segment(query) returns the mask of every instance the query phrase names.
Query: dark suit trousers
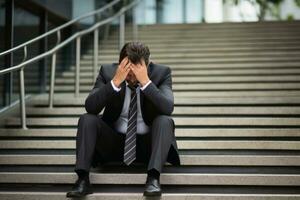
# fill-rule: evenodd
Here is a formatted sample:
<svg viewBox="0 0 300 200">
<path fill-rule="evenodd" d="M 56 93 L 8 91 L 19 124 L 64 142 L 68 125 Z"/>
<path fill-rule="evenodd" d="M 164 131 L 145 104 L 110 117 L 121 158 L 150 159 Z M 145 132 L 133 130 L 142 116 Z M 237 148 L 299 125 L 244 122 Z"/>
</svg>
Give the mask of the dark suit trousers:
<svg viewBox="0 0 300 200">
<path fill-rule="evenodd" d="M 123 161 L 125 134 L 119 133 L 114 130 L 103 121 L 101 115 L 90 114 L 86 113 L 79 118 L 76 142 L 76 161 L 75 172 L 80 169 L 90 171 L 91 166 L 96 167 L 99 163 L 101 164 L 112 161 Z M 169 156 L 174 157 L 175 150 L 174 151 L 170 151 L 171 144 L 175 137 L 174 132 L 174 124 L 173 120 L 170 116 L 160 115 L 153 120 L 150 133 L 143 135 L 137 134 L 136 159 L 134 162 L 140 162 L 148 165 L 147 170 L 155 169 L 159 172 L 161 172 L 163 167 Z"/>
</svg>

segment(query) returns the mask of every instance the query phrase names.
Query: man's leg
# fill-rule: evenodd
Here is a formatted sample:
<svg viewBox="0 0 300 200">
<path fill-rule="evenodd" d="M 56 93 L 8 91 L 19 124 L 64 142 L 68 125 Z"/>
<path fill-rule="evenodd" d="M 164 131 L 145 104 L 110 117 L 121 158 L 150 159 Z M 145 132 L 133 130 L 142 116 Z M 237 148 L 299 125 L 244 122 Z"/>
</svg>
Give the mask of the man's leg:
<svg viewBox="0 0 300 200">
<path fill-rule="evenodd" d="M 148 171 L 152 170 L 153 169 L 160 173 L 161 173 L 163 167 L 167 160 L 169 151 L 173 140 L 174 140 L 175 136 L 174 131 L 174 124 L 173 120 L 170 116 L 162 115 L 158 115 L 154 120 L 152 124 L 151 135 L 151 154 L 148 166 Z"/>
<path fill-rule="evenodd" d="M 95 153 L 100 153 L 103 157 L 107 157 L 113 160 L 120 159 L 123 151 L 124 136 L 116 132 L 112 129 L 102 120 L 102 116 L 85 113 L 79 119 L 78 124 L 78 128 L 76 142 L 76 165 L 74 171 L 78 174 L 78 179 L 70 192 L 67 193 L 67 197 L 81 197 L 88 194 L 92 193 L 90 185 L 89 176 L 89 171 L 95 155 Z"/>
<path fill-rule="evenodd" d="M 146 196 L 161 196 L 161 189 L 159 181 L 160 174 L 164 165 L 167 160 L 170 148 L 175 136 L 174 133 L 174 124 L 173 119 L 169 116 L 164 115 L 160 115 L 155 118 L 152 124 L 151 132 L 150 137 L 151 135 L 151 154 L 147 170 L 147 177 L 145 189 L 144 194 Z"/>
<path fill-rule="evenodd" d="M 111 160 L 120 160 L 123 150 L 124 136 L 110 128 L 102 119 L 100 115 L 95 115 L 86 113 L 81 116 L 78 123 L 78 128 L 76 142 L 76 161 L 75 172 L 85 171 L 89 172 L 94 157 L 96 153 L 105 159 L 109 158 Z"/>
</svg>

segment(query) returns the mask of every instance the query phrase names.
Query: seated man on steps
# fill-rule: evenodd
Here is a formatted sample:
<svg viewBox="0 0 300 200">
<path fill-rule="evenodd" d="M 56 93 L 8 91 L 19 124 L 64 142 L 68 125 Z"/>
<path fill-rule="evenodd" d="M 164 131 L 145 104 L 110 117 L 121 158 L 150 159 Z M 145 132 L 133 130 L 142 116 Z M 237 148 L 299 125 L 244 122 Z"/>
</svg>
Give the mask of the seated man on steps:
<svg viewBox="0 0 300 200">
<path fill-rule="evenodd" d="M 168 162 L 174 165 L 180 165 L 180 162 L 177 145 L 174 133 L 174 121 L 170 116 L 173 111 L 174 105 L 174 99 L 172 89 L 171 71 L 169 67 L 149 62 L 150 51 L 147 46 L 139 42 L 132 42 L 124 45 L 120 53 L 119 60 L 119 64 L 103 65 L 100 69 L 99 74 L 92 90 L 85 101 L 85 108 L 87 112 L 79 118 L 76 142 L 76 162 L 75 171 L 78 176 L 77 180 L 71 191 L 67 193 L 67 197 L 79 197 L 91 193 L 91 186 L 89 180 L 89 171 L 91 166 L 95 167 L 100 163 L 104 163 L 110 161 L 120 161 L 128 165 L 134 162 L 139 162 L 147 164 L 147 178 L 145 182 L 144 196 L 157 196 L 161 195 L 161 189 L 159 180 L 160 174 L 165 163 Z M 98 114 L 104 109 L 103 116 Z"/>
</svg>

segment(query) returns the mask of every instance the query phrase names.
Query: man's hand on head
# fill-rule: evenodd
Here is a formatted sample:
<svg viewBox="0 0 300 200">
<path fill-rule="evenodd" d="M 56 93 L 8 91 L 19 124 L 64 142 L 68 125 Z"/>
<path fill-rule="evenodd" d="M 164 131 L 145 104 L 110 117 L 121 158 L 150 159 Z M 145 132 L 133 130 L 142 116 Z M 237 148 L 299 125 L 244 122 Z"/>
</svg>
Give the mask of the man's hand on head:
<svg viewBox="0 0 300 200">
<path fill-rule="evenodd" d="M 147 84 L 150 80 L 148 76 L 147 69 L 147 67 L 143 59 L 142 58 L 141 63 L 133 64 L 133 62 L 130 66 L 130 68 L 135 75 L 137 80 L 139 81 L 142 87 Z"/>
<path fill-rule="evenodd" d="M 130 67 L 131 63 L 128 58 L 129 57 L 125 57 L 121 62 L 118 67 L 116 71 L 112 81 L 113 81 L 114 85 L 119 88 L 121 84 L 126 78 L 126 77 L 129 72 L 131 68 Z"/>
</svg>

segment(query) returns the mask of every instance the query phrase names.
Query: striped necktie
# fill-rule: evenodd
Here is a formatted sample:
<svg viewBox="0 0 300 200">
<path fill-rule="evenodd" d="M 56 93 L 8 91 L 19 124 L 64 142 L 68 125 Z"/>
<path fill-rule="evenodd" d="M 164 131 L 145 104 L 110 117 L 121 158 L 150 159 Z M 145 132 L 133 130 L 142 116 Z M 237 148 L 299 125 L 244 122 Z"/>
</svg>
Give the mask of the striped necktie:
<svg viewBox="0 0 300 200">
<path fill-rule="evenodd" d="M 131 97 L 128 115 L 128 123 L 124 148 L 124 162 L 126 165 L 130 165 L 136 158 L 136 143 L 137 123 L 137 97 L 136 88 L 133 87 L 128 85 L 128 86 L 131 90 Z"/>
</svg>

